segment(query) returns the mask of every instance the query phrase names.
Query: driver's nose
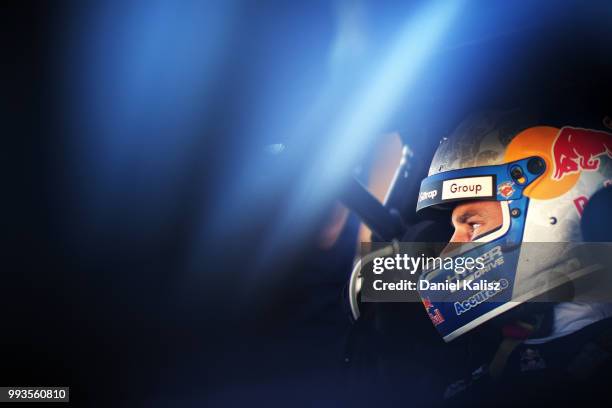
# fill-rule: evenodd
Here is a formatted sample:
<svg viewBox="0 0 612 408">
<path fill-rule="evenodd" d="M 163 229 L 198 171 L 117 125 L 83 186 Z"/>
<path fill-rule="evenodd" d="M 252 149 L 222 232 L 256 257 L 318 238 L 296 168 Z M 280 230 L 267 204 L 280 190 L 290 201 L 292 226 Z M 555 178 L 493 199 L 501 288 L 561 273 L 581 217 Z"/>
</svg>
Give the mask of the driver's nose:
<svg viewBox="0 0 612 408">
<path fill-rule="evenodd" d="M 471 238 L 469 232 L 461 226 L 457 226 L 459 227 L 455 227 L 455 231 L 449 241 L 449 244 L 441 251 L 440 256 L 442 256 L 445 254 L 454 250 L 458 247 L 457 243 L 466 243 L 471 241 Z"/>
<path fill-rule="evenodd" d="M 469 233 L 466 229 L 462 228 L 455 228 L 455 231 L 450 239 L 449 243 L 458 242 L 470 242 L 471 238 Z"/>
</svg>

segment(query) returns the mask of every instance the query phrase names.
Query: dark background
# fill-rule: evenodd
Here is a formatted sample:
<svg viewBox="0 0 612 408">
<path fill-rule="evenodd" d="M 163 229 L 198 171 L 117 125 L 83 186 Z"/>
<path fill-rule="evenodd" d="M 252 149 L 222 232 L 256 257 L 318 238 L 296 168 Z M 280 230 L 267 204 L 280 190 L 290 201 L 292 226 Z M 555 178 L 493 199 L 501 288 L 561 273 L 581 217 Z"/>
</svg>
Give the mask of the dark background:
<svg viewBox="0 0 612 408">
<path fill-rule="evenodd" d="M 381 381 L 373 354 L 385 342 L 374 336 L 357 345 L 340 297 L 356 250 L 357 219 L 352 215 L 333 249 L 319 250 L 315 236 L 351 170 L 358 164 L 367 170 L 370 146 L 379 134 L 398 130 L 426 163 L 437 142 L 468 112 L 486 107 L 537 106 L 553 120 L 578 112 L 609 113 L 612 8 L 604 2 L 541 2 L 531 3 L 471 2 L 463 6 L 433 48 L 412 81 L 397 98 L 389 98 L 383 115 L 367 118 L 383 101 L 363 99 L 372 84 L 386 84 L 377 63 L 394 60 L 388 54 L 403 26 L 425 22 L 422 35 L 437 22 L 420 15 L 429 3 L 329 2 L 16 2 L 2 6 L 3 99 L 3 203 L 8 242 L 2 269 L 1 385 L 68 385 L 75 405 L 223 405 L 265 401 L 271 404 L 329 403 L 345 405 L 362 399 L 348 380 L 360 376 L 363 385 Z M 419 385 L 420 374 L 444 360 L 441 344 L 425 315 L 406 307 L 402 335 L 428 345 L 432 357 L 405 368 L 407 382 Z M 362 132 L 334 132 L 353 121 Z M 270 155 L 269 144 L 284 144 L 284 154 Z M 364 357 L 358 371 L 351 363 L 354 354 Z M 401 209 L 406 220 L 418 221 L 409 208 Z M 417 31 L 407 45 L 424 40 Z M 425 171 L 415 169 L 415 181 Z"/>
</svg>

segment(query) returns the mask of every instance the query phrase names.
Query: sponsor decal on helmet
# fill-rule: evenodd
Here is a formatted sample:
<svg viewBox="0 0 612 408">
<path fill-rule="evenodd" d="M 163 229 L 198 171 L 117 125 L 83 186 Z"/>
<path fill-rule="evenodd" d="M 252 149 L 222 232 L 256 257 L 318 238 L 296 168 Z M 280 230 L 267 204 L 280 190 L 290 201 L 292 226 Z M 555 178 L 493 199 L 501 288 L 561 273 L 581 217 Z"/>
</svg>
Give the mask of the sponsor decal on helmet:
<svg viewBox="0 0 612 408">
<path fill-rule="evenodd" d="M 496 269 L 504 264 L 504 257 L 500 245 L 494 247 L 479 257 L 479 258 L 483 263 L 483 268 L 474 268 L 468 271 L 464 274 L 460 274 L 454 273 L 446 278 L 447 282 L 452 282 L 456 281 L 461 282 L 471 282 L 481 278 L 490 271 Z"/>
<path fill-rule="evenodd" d="M 485 289 L 469 297 L 465 300 L 460 302 L 455 302 L 454 305 L 456 315 L 460 315 L 476 307 L 482 303 L 493 297 L 507 288 L 508 288 L 509 284 L 506 279 L 501 279 L 497 282 L 491 282 L 495 285 L 490 289 Z"/>
<path fill-rule="evenodd" d="M 612 159 L 612 134 L 601 131 L 570 127 L 563 127 L 559 132 L 557 137 L 554 142 L 552 150 L 554 161 L 554 170 L 553 179 L 560 180 L 567 175 L 580 172 L 584 170 L 593 171 L 598 169 L 600 164 L 599 156 L 603 155 L 607 155 Z"/>
<path fill-rule="evenodd" d="M 441 313 L 439 309 L 434 307 L 429 298 L 423 298 L 422 301 L 425 308 L 432 323 L 436 326 L 444 322 L 445 320 Z"/>
<path fill-rule="evenodd" d="M 463 198 L 492 197 L 493 193 L 493 176 L 482 176 L 480 177 L 471 177 L 448 180 L 444 181 L 442 187 L 442 199 L 445 200 Z"/>
<path fill-rule="evenodd" d="M 438 191 L 436 190 L 431 190 L 433 191 L 421 192 L 419 195 L 419 197 L 418 202 L 420 202 L 429 199 L 434 199 L 437 195 Z"/>
<path fill-rule="evenodd" d="M 578 212 L 579 216 L 583 215 L 584 208 L 588 202 L 588 198 L 585 196 L 580 196 L 573 200 L 573 202 Z"/>
<path fill-rule="evenodd" d="M 500 195 L 506 198 L 510 197 L 514 192 L 515 190 L 513 186 L 514 186 L 514 182 L 510 181 L 506 181 L 498 185 L 497 191 L 499 195 Z"/>
</svg>

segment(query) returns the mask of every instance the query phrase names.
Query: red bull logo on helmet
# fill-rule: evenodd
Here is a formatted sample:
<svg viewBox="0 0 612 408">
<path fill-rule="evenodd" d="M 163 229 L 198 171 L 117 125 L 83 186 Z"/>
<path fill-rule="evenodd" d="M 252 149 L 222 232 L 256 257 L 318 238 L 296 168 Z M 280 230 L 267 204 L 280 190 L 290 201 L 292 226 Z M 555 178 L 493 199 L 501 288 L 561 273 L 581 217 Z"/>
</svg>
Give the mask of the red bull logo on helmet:
<svg viewBox="0 0 612 408">
<path fill-rule="evenodd" d="M 602 156 L 612 158 L 612 133 L 596 130 L 567 126 L 560 128 L 549 126 L 535 126 L 526 129 L 517 134 L 511 141 L 507 147 L 504 157 L 505 162 L 510 162 L 524 158 L 528 155 L 541 157 L 547 163 L 545 173 L 535 182 L 524 189 L 523 194 L 531 199 L 545 200 L 554 199 L 561 196 L 571 190 L 577 183 L 583 171 L 596 171 L 602 167 Z"/>
<path fill-rule="evenodd" d="M 570 127 L 563 127 L 559 132 L 557 137 L 554 142 L 552 150 L 552 155 L 554 159 L 554 168 L 553 179 L 559 180 L 569 174 L 577 173 L 583 170 L 588 170 L 593 171 L 598 169 L 600 164 L 599 156 L 606 155 L 612 159 L 612 134 L 601 131 Z"/>
</svg>

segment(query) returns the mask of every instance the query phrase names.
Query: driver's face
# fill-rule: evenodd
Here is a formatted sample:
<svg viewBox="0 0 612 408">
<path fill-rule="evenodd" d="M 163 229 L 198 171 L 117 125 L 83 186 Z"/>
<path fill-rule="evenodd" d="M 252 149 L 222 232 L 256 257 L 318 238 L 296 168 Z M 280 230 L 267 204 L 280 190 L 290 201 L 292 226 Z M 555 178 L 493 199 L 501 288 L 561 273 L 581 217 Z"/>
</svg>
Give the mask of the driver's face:
<svg viewBox="0 0 612 408">
<path fill-rule="evenodd" d="M 501 226 L 503 220 L 501 207 L 499 201 L 471 201 L 457 205 L 452 212 L 451 221 L 455 231 L 449 242 L 470 242 L 491 231 Z"/>
</svg>

